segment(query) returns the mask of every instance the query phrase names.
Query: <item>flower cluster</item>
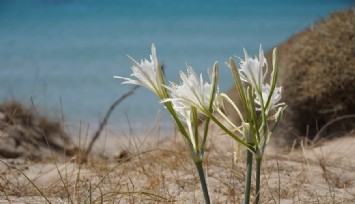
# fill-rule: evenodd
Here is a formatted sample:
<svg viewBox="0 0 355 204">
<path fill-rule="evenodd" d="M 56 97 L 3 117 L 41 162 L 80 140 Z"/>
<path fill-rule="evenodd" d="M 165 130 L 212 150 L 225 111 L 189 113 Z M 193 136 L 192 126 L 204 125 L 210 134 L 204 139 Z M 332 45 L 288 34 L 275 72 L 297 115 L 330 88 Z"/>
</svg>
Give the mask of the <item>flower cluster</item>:
<svg viewBox="0 0 355 204">
<path fill-rule="evenodd" d="M 275 87 L 275 90 L 272 90 L 269 84 L 264 82 L 267 75 L 268 69 L 268 65 L 261 46 L 260 45 L 259 52 L 259 58 L 255 57 L 254 59 L 250 57 L 245 49 L 244 50 L 245 59 L 240 59 L 240 67 L 239 72 L 241 80 L 248 83 L 255 91 L 256 98 L 255 99 L 255 103 L 262 109 L 266 109 L 270 110 L 274 109 L 279 106 L 284 105 L 284 103 L 277 103 L 280 101 L 282 88 L 280 87 Z M 272 72 L 275 73 L 277 72 Z"/>
<path fill-rule="evenodd" d="M 228 65 L 232 71 L 236 84 L 237 90 L 244 108 L 245 115 L 239 117 L 242 117 L 244 122 L 248 123 L 251 133 L 247 135 L 243 135 L 249 144 L 253 145 L 254 152 L 258 157 L 262 157 L 266 145 L 281 116 L 283 111 L 285 108 L 285 104 L 280 102 L 282 93 L 282 87 L 276 85 L 278 69 L 277 63 L 276 50 L 275 48 L 273 52 L 273 69 L 270 78 L 270 83 L 267 83 L 268 65 L 261 46 L 259 47 L 259 57 L 251 58 L 245 49 L 244 50 L 245 59 L 240 59 L 240 69 L 237 69 L 232 58 Z M 273 126 L 269 126 L 269 120 L 273 120 Z"/>
<path fill-rule="evenodd" d="M 198 144 L 199 136 L 197 129 L 199 123 L 197 114 L 208 114 L 218 107 L 218 88 L 216 80 L 217 78 L 217 64 L 214 65 L 214 69 L 209 74 L 211 83 L 204 81 L 201 74 L 199 75 L 194 71 L 192 67 L 188 66 L 187 73 L 180 72 L 181 84 L 176 84 L 172 82 L 168 85 L 165 82 L 162 70 L 157 58 L 155 47 L 153 43 L 151 50 L 150 61 L 145 59 L 138 63 L 137 61 L 130 57 L 133 63 L 131 76 L 136 78 L 135 79 L 117 76 L 113 77 L 124 80 L 123 84 L 133 84 L 143 86 L 147 88 L 157 95 L 173 117 L 180 131 L 186 139 L 193 154 L 200 159 L 204 150 L 204 142 L 201 144 L 203 145 Z M 207 132 L 203 136 L 203 141 L 206 141 Z M 187 131 L 184 127 L 183 126 L 187 127 Z"/>
<path fill-rule="evenodd" d="M 256 204 L 259 200 L 260 174 L 260 166 L 264 151 L 269 139 L 280 120 L 282 113 L 286 106 L 281 102 L 282 88 L 277 85 L 277 76 L 278 70 L 276 54 L 276 48 L 273 52 L 273 57 L 272 70 L 269 81 L 267 84 L 268 68 L 268 64 L 260 45 L 259 56 L 254 58 L 250 57 L 244 48 L 245 59 L 240 59 L 240 69 L 237 69 L 232 57 L 228 65 L 232 72 L 242 107 L 238 107 L 225 93 L 219 93 L 217 80 L 218 64 L 214 64 L 212 71 L 208 70 L 210 82 L 206 82 L 203 78 L 201 74 L 197 74 L 190 66 L 187 66 L 187 73 L 180 72 L 180 85 L 172 82 L 167 84 L 164 77 L 162 69 L 157 58 L 156 50 L 153 43 L 151 50 L 150 61 L 145 59 L 139 63 L 131 57 L 130 58 L 133 62 L 131 78 L 116 76 L 114 77 L 124 80 L 123 84 L 130 84 L 139 85 L 147 88 L 157 95 L 173 118 L 178 129 L 185 140 L 198 171 L 206 203 L 210 203 L 202 166 L 202 162 L 210 119 L 227 134 L 248 150 L 245 197 L 245 203 L 249 203 L 249 194 L 250 190 L 252 158 L 254 154 L 257 161 L 256 192 Z M 221 104 L 220 99 L 223 99 L 234 107 L 242 121 L 241 124 L 233 124 L 224 113 L 221 109 Z M 218 120 L 214 113 L 218 113 L 231 125 L 233 129 L 229 129 Z M 199 114 L 203 114 L 207 117 L 203 122 L 199 120 Z M 201 137 L 199 131 L 202 122 L 204 125 L 204 130 Z M 243 111 L 239 110 L 243 107 Z"/>
</svg>

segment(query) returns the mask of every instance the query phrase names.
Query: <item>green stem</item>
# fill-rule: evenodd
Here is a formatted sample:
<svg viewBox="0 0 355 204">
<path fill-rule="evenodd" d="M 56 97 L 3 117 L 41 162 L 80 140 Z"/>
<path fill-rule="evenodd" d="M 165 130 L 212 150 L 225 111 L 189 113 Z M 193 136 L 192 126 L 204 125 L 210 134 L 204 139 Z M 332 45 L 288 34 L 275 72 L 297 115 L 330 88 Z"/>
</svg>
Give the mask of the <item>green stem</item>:
<svg viewBox="0 0 355 204">
<path fill-rule="evenodd" d="M 250 202 L 250 197 L 251 179 L 252 166 L 253 158 L 253 153 L 251 151 L 247 151 L 247 161 L 246 172 L 245 189 L 244 196 L 245 194 L 244 202 L 245 204 L 249 204 Z"/>
<path fill-rule="evenodd" d="M 230 136 L 235 140 L 241 144 L 250 151 L 255 153 L 255 151 L 252 144 L 248 144 L 243 140 L 238 137 L 231 131 L 227 128 L 212 114 L 208 112 L 205 112 L 206 116 L 208 117 L 217 125 L 226 133 Z"/>
<path fill-rule="evenodd" d="M 202 161 L 198 161 L 196 162 L 195 163 L 195 164 L 197 168 L 199 176 L 200 181 L 204 196 L 205 202 L 206 204 L 210 204 L 210 199 L 207 187 L 207 183 L 206 182 L 203 168 L 202 163 Z"/>
<path fill-rule="evenodd" d="M 260 199 L 260 182 L 261 168 L 262 158 L 258 158 L 257 160 L 256 158 L 256 189 L 255 193 L 256 197 L 255 204 L 258 204 Z"/>
</svg>

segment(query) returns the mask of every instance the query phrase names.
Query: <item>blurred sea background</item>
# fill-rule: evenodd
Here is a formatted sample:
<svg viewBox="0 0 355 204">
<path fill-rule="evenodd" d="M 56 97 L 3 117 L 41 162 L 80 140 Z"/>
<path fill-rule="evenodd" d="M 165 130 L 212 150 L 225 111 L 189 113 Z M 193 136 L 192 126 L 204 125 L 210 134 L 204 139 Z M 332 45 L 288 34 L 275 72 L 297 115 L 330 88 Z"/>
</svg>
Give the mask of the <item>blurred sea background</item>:
<svg viewBox="0 0 355 204">
<path fill-rule="evenodd" d="M 159 60 L 164 65 L 167 79 L 178 83 L 180 70 L 186 71 L 185 63 L 189 64 L 198 72 L 207 76 L 206 71 L 217 60 L 220 64 L 220 91 L 227 91 L 233 82 L 230 72 L 224 63 L 231 56 L 243 56 L 242 48 L 245 47 L 251 55 L 256 55 L 260 43 L 266 52 L 293 35 L 312 25 L 317 21 L 335 11 L 354 6 L 354 0 L 257 0 L 253 1 L 219 0 L 105 0 L 0 0 L 0 101 L 15 99 L 29 106 L 33 103 L 38 111 L 55 118 L 60 118 L 63 112 L 66 124 L 89 123 L 95 125 L 102 119 L 110 105 L 119 97 L 130 89 L 131 85 L 121 85 L 122 81 L 113 78 L 114 75 L 127 76 L 131 74 L 131 62 L 126 55 L 130 55 L 137 60 L 149 57 L 151 44 L 155 43 Z M 116 108 L 110 119 L 110 126 L 118 128 L 128 128 L 127 122 L 133 128 L 142 130 L 152 125 L 157 118 L 161 118 L 161 127 L 171 128 L 170 118 L 154 94 L 145 89 L 141 88 Z"/>
</svg>

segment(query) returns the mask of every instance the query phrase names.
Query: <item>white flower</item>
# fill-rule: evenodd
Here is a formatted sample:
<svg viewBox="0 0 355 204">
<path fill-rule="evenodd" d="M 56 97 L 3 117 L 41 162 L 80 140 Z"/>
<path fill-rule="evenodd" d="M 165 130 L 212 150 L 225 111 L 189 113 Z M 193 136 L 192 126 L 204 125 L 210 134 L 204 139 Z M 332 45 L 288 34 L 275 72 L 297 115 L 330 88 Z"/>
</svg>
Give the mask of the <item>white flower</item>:
<svg viewBox="0 0 355 204">
<path fill-rule="evenodd" d="M 179 101 L 179 104 L 183 107 L 188 108 L 192 107 L 196 107 L 199 112 L 203 112 L 208 111 L 212 95 L 214 94 L 213 108 L 216 108 L 218 105 L 217 99 L 218 91 L 218 86 L 212 94 L 213 85 L 215 85 L 203 81 L 202 74 L 198 76 L 191 67 L 188 67 L 187 74 L 180 72 L 180 77 L 182 81 L 181 85 L 173 84 L 169 87 L 167 87 L 171 92 L 171 97 L 161 102 L 174 101 Z M 214 69 L 213 73 L 210 73 L 211 82 L 216 73 L 217 69 Z"/>
<path fill-rule="evenodd" d="M 262 99 L 259 98 L 261 97 L 256 96 L 255 101 L 255 102 L 259 107 L 262 104 L 260 100 L 264 100 L 263 101 L 264 106 L 268 105 L 268 107 L 264 107 L 264 109 L 268 110 L 272 110 L 276 108 L 277 107 L 284 105 L 284 103 L 279 103 L 279 102 L 281 98 L 282 87 L 275 87 L 275 88 L 270 98 L 270 100 L 269 104 L 266 104 L 270 94 L 271 88 L 269 84 L 263 84 L 262 87 Z"/>
<path fill-rule="evenodd" d="M 186 125 L 188 129 L 188 133 L 187 133 L 193 149 L 197 150 L 198 144 L 196 144 L 198 135 L 193 131 L 193 127 L 197 125 L 197 121 L 194 121 L 193 114 L 204 113 L 209 113 L 210 105 L 212 102 L 212 109 L 217 108 L 218 104 L 217 100 L 218 88 L 216 80 L 217 76 L 217 64 L 215 64 L 213 72 L 209 73 L 212 84 L 208 83 L 203 80 L 202 74 L 197 75 L 192 68 L 193 67 L 188 66 L 187 73 L 180 72 L 181 84 L 179 85 L 172 83 L 167 88 L 170 92 L 170 98 L 164 99 L 163 98 L 162 102 L 171 102 L 174 109 L 180 120 Z M 214 100 L 211 102 L 212 98 Z"/>
<path fill-rule="evenodd" d="M 157 58 L 156 51 L 154 44 L 152 44 L 151 49 L 150 61 L 146 60 L 147 59 L 141 60 L 141 63 L 139 63 L 132 58 L 133 57 L 127 56 L 132 60 L 133 64 L 132 69 L 133 73 L 131 75 L 132 77 L 136 77 L 137 79 L 128 78 L 119 76 L 114 76 L 114 78 L 117 78 L 125 80 L 122 84 L 133 84 L 143 86 L 149 89 L 155 93 L 159 96 L 163 95 L 164 91 L 162 86 L 163 80 L 162 72 Z"/>
<path fill-rule="evenodd" d="M 171 101 L 173 108 L 181 121 L 182 122 L 187 126 L 188 130 L 188 136 L 191 143 L 194 149 L 196 149 L 196 145 L 194 137 L 198 137 L 198 135 L 194 135 L 192 127 L 192 120 L 191 115 L 192 113 L 191 106 L 187 106 L 179 100 L 176 98 L 175 97 L 177 96 L 171 96 L 173 97 Z"/>
<path fill-rule="evenodd" d="M 170 100 L 172 104 L 173 108 L 178 115 L 178 116 L 183 123 L 187 124 L 191 123 L 191 107 L 186 105 L 176 98 L 175 97 L 177 96 L 172 96 L 171 100 Z"/>
<path fill-rule="evenodd" d="M 250 57 L 245 49 L 243 47 L 245 58 L 245 60 L 240 59 L 240 65 L 241 69 L 239 69 L 240 77 L 243 81 L 247 82 L 253 87 L 260 90 L 261 86 L 266 75 L 263 74 L 263 67 L 266 66 L 266 73 L 267 71 L 267 62 L 264 55 L 261 45 L 260 44 L 259 53 L 259 58 L 255 57 L 254 59 Z"/>
</svg>

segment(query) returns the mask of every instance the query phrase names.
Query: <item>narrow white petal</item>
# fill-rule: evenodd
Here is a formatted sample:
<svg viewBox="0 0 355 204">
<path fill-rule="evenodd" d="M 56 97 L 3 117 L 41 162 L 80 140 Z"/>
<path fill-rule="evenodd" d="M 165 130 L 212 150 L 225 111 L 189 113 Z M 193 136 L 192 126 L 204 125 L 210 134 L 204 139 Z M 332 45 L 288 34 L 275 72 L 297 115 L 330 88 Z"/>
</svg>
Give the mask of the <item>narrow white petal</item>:
<svg viewBox="0 0 355 204">
<path fill-rule="evenodd" d="M 243 48 L 245 58 L 244 60 L 240 59 L 240 67 L 239 71 L 241 80 L 248 83 L 256 89 L 260 90 L 261 88 L 261 84 L 263 83 L 264 79 L 263 67 L 267 65 L 263 50 L 261 46 L 260 45 L 259 53 L 259 57 L 260 58 L 256 57 L 254 59 L 249 56 L 245 48 Z"/>
<path fill-rule="evenodd" d="M 159 65 L 156 53 L 156 49 L 154 44 L 152 44 L 151 49 L 150 61 L 146 59 L 142 59 L 139 64 L 136 60 L 129 56 L 128 56 L 131 60 L 133 64 L 132 68 L 132 72 L 131 76 L 137 78 L 136 80 L 134 79 L 127 78 L 121 77 L 114 77 L 121 79 L 126 80 L 124 83 L 138 84 L 147 88 L 154 92 L 156 94 L 160 96 L 164 95 L 164 91 L 162 87 L 163 80 L 162 80 L 160 75 L 158 72 L 160 68 Z"/>
</svg>

